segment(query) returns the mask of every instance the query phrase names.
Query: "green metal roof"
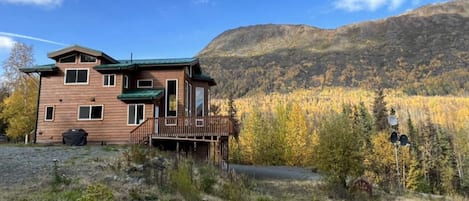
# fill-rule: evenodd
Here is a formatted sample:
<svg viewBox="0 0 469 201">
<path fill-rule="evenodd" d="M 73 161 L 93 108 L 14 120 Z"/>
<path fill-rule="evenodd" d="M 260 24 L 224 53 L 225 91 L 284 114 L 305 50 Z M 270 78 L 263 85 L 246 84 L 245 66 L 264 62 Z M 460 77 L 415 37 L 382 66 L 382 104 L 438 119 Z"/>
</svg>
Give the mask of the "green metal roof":
<svg viewBox="0 0 469 201">
<path fill-rule="evenodd" d="M 211 86 L 217 85 L 216 84 L 215 80 L 211 77 L 205 74 L 195 74 L 194 76 L 193 74 L 193 79 L 202 81 L 206 81 L 210 83 L 208 84 Z"/>
<path fill-rule="evenodd" d="M 136 68 L 136 64 L 124 63 L 119 63 L 115 64 L 104 64 L 93 67 L 94 69 L 99 71 L 102 70 L 131 70 Z"/>
<path fill-rule="evenodd" d="M 198 60 L 197 58 L 176 58 L 172 59 L 148 59 L 126 60 L 118 60 L 119 63 L 111 64 L 102 64 L 94 67 L 94 69 L 99 71 L 110 70 L 133 70 L 137 68 L 137 67 L 154 66 L 174 66 L 189 65 L 196 64 Z"/>
<path fill-rule="evenodd" d="M 198 59 L 196 58 L 169 58 L 167 59 L 146 59 L 126 60 L 117 60 L 121 63 L 128 63 L 139 64 L 158 65 L 180 65 L 189 64 L 197 62 Z"/>
<path fill-rule="evenodd" d="M 153 100 L 158 99 L 162 97 L 164 92 L 164 89 L 135 89 L 133 90 L 129 90 L 125 91 L 117 97 L 119 99 L 124 101 L 127 100 Z"/>
<path fill-rule="evenodd" d="M 57 71 L 58 68 L 54 65 L 56 64 L 49 64 L 47 65 L 41 65 L 29 67 L 20 68 L 19 70 L 22 72 L 27 73 L 44 72 L 53 72 Z"/>
</svg>

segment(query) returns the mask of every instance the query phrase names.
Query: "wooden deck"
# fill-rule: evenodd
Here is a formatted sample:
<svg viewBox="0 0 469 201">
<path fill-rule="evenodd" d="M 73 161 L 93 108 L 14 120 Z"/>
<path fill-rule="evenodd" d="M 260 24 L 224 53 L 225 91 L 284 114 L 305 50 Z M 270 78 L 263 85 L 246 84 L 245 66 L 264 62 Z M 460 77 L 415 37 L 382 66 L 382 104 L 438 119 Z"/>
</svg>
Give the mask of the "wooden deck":
<svg viewBox="0 0 469 201">
<path fill-rule="evenodd" d="M 136 128 L 130 132 L 130 144 L 148 144 L 150 139 L 166 139 L 200 141 L 210 141 L 217 140 L 221 137 L 228 136 L 233 134 L 233 124 L 230 118 L 226 116 L 209 116 L 205 117 L 171 117 L 149 118 Z"/>
</svg>

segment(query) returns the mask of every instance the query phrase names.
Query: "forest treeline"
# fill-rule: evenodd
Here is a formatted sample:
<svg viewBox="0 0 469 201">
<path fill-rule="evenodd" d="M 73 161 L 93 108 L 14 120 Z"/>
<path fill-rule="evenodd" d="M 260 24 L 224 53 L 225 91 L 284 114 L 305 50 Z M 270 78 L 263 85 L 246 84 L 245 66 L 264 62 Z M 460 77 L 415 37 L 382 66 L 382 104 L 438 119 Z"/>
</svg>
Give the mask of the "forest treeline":
<svg viewBox="0 0 469 201">
<path fill-rule="evenodd" d="M 391 130 L 387 122 L 388 115 L 392 107 L 399 121 L 398 130 L 400 134 L 409 136 L 410 146 L 399 146 L 399 162 L 401 185 L 408 190 L 438 194 L 468 193 L 469 186 L 469 98 L 450 96 L 409 96 L 400 91 L 386 90 L 380 93 L 360 89 L 342 88 L 319 88 L 308 90 L 300 90 L 284 94 L 276 94 L 239 99 L 234 102 L 241 127 L 238 140 L 232 140 L 230 150 L 231 162 L 264 165 L 286 165 L 310 167 L 329 175 L 337 183 L 343 183 L 346 188 L 349 184 L 343 182 L 359 177 L 365 177 L 385 190 L 389 191 L 397 189 L 396 178 L 396 163 L 394 153 L 394 145 L 389 141 Z M 229 110 L 225 100 L 214 100 L 213 104 L 220 106 L 222 114 Z"/>
</svg>

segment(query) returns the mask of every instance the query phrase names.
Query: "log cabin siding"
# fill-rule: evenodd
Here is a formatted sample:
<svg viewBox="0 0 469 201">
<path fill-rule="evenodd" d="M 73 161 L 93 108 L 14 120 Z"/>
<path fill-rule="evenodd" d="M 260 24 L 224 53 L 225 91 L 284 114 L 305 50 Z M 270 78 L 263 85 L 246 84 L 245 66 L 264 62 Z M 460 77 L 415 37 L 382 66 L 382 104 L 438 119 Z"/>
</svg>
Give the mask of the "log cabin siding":
<svg viewBox="0 0 469 201">
<path fill-rule="evenodd" d="M 48 86 L 41 89 L 41 98 L 39 102 L 39 115 L 37 140 L 39 143 L 62 142 L 62 133 L 67 130 L 73 128 L 84 128 L 88 133 L 88 141 L 93 142 L 128 143 L 128 134 L 136 125 L 127 125 L 127 104 L 115 98 L 122 92 L 122 83 L 123 79 L 122 74 L 115 74 L 115 87 L 103 87 L 103 75 L 92 68 L 97 63 L 83 64 L 66 64 L 56 63 L 59 70 L 57 74 L 42 77 L 42 86 Z M 87 68 L 89 73 L 88 84 L 84 85 L 64 85 L 65 70 L 74 68 Z M 78 120 L 78 109 L 80 105 L 103 105 L 103 120 Z M 45 121 L 45 106 L 54 106 L 54 121 Z M 148 114 L 152 115 L 153 111 L 151 104 L 145 104 L 145 115 Z"/>
</svg>

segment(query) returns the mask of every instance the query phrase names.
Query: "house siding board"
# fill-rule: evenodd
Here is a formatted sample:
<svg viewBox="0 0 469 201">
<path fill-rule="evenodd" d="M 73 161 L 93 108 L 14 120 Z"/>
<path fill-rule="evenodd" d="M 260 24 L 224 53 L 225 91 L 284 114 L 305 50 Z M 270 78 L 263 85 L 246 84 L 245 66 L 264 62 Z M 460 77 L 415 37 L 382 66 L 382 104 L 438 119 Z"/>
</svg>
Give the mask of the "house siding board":
<svg viewBox="0 0 469 201">
<path fill-rule="evenodd" d="M 45 76 L 42 81 L 41 98 L 39 102 L 39 116 L 37 142 L 39 143 L 58 142 L 62 142 L 62 133 L 71 128 L 84 128 L 88 133 L 88 141 L 93 142 L 128 143 L 128 133 L 136 126 L 127 126 L 127 104 L 115 98 L 122 92 L 122 74 L 116 74 L 115 87 L 103 87 L 103 81 L 102 74 L 93 69 L 96 63 L 90 64 L 62 64 L 58 63 L 58 74 L 51 76 Z M 64 80 L 65 70 L 71 68 L 89 68 L 89 77 L 87 85 L 65 85 Z M 78 120 L 78 109 L 79 105 L 103 105 L 103 120 Z M 44 121 L 45 105 L 53 105 L 55 108 L 54 121 L 50 122 Z M 96 101 L 91 101 L 93 96 Z"/>
</svg>

